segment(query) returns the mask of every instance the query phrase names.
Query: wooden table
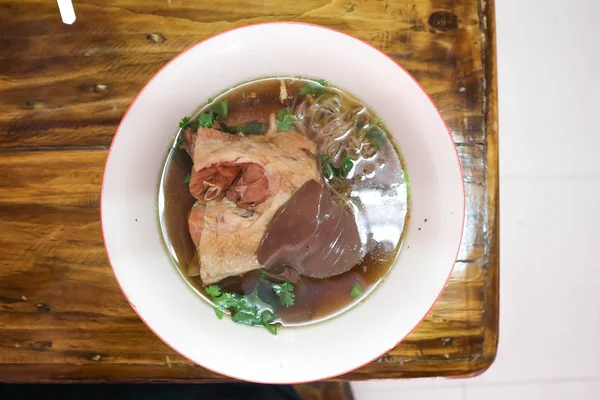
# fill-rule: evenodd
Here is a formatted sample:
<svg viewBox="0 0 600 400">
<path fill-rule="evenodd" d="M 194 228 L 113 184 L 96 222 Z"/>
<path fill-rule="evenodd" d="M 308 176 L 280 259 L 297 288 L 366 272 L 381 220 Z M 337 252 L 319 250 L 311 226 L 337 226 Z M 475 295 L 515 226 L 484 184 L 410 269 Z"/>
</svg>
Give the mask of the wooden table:
<svg viewBox="0 0 600 400">
<path fill-rule="evenodd" d="M 199 40 L 232 27 L 264 21 L 289 20 L 321 24 L 355 35 L 389 54 L 417 78 L 441 110 L 452 131 L 463 165 L 468 207 L 463 245 L 454 272 L 441 298 L 423 322 L 403 343 L 375 362 L 339 378 L 343 380 L 437 376 L 455 377 L 476 375 L 489 367 L 495 358 L 498 336 L 498 184 L 497 117 L 493 0 L 309 0 L 291 1 L 263 0 L 88 0 L 74 1 L 78 20 L 73 26 L 62 25 L 55 2 L 44 0 L 0 0 L 0 381 L 79 381 L 120 380 L 210 381 L 224 378 L 187 361 L 161 342 L 137 317 L 118 288 L 103 247 L 99 210 L 102 173 L 111 139 L 128 105 L 147 80 L 178 53 Z"/>
</svg>

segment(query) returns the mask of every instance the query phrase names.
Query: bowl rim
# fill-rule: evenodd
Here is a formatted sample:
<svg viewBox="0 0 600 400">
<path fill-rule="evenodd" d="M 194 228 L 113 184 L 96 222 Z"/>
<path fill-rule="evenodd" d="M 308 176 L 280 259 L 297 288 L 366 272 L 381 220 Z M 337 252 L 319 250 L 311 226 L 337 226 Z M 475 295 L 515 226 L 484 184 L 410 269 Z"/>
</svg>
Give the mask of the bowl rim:
<svg viewBox="0 0 600 400">
<path fill-rule="evenodd" d="M 138 311 L 135 305 L 129 298 L 120 281 L 112 264 L 110 254 L 106 246 L 106 238 L 102 215 L 103 205 L 102 198 L 104 190 L 104 184 L 106 177 L 107 165 L 116 139 L 121 129 L 123 122 L 148 85 L 170 65 L 194 48 L 207 41 L 230 32 L 260 26 L 296 25 L 327 30 L 343 35 L 350 39 L 357 41 L 372 48 L 390 60 L 405 74 L 412 79 L 434 109 L 442 123 L 452 145 L 456 158 L 461 179 L 462 206 L 460 238 L 453 263 L 443 286 L 427 311 L 414 327 L 391 347 L 357 367 L 338 373 L 313 380 L 302 381 L 272 382 L 265 380 L 254 380 L 250 382 L 265 384 L 300 384 L 329 379 L 346 374 L 373 362 L 398 345 L 416 329 L 430 312 L 437 302 L 445 289 L 455 267 L 464 235 L 464 227 L 466 208 L 464 174 L 457 148 L 449 128 L 439 109 L 417 79 L 400 64 L 383 51 L 371 44 L 345 32 L 325 26 L 310 23 L 293 21 L 271 21 L 244 25 L 227 29 L 211 35 L 191 45 L 179 53 L 159 69 L 144 85 L 138 92 L 124 114 L 116 130 L 109 147 L 104 167 L 100 199 L 100 216 L 103 240 L 104 246 L 111 269 L 118 285 L 126 300 L 138 317 L 150 330 L 156 336 L 172 350 L 184 358 L 205 369 L 221 375 L 241 381 L 247 380 L 205 366 L 201 363 L 180 352 L 160 335 L 156 331 L 142 316 Z"/>
</svg>

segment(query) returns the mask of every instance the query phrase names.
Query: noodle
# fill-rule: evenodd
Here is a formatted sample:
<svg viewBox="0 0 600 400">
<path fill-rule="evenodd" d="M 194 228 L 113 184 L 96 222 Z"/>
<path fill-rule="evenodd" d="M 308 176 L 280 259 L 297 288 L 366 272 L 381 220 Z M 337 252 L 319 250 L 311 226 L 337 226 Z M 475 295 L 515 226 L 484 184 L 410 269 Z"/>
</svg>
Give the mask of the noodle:
<svg viewBox="0 0 600 400">
<path fill-rule="evenodd" d="M 308 96 L 295 108 L 296 120 L 294 124 L 297 130 L 305 135 L 316 143 L 321 154 L 329 155 L 334 166 L 339 167 L 342 159 L 347 155 L 355 162 L 360 158 L 369 159 L 375 155 L 376 149 L 368 135 L 369 127 L 376 123 L 376 118 L 367 111 L 364 106 L 357 103 L 352 99 L 338 92 L 328 92 L 315 98 Z"/>
</svg>

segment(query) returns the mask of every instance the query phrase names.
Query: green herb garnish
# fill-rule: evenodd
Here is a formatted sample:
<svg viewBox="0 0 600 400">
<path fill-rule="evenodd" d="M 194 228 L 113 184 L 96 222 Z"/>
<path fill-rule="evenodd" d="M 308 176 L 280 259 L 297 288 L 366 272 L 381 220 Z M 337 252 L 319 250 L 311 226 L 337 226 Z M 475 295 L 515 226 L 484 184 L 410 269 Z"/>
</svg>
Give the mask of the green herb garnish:
<svg viewBox="0 0 600 400">
<path fill-rule="evenodd" d="M 208 110 L 202 113 L 194 120 L 188 116 L 185 117 L 180 121 L 179 126 L 181 129 L 190 128 L 197 129 L 201 127 L 211 128 L 217 118 L 227 117 L 228 113 L 228 100 L 225 100 L 215 105 L 211 106 Z M 212 101 L 212 98 L 208 100 L 209 105 Z"/>
<path fill-rule="evenodd" d="M 357 282 L 353 287 L 350 294 L 353 298 L 358 298 L 362 296 L 363 294 L 361 287 Z"/>
<path fill-rule="evenodd" d="M 216 119 L 220 118 L 224 118 L 227 117 L 228 113 L 228 100 L 224 100 L 220 102 L 211 106 L 210 109 L 211 112 L 217 114 L 217 118 Z"/>
<path fill-rule="evenodd" d="M 259 325 L 264 327 L 273 334 L 277 333 L 278 326 L 277 324 L 278 316 L 274 313 L 273 306 L 263 301 L 258 295 L 258 284 L 251 294 L 244 295 L 222 291 L 217 285 L 211 285 L 205 288 L 205 291 L 212 299 L 217 317 L 222 318 L 223 312 L 230 310 L 233 322 L 251 326 Z"/>
<path fill-rule="evenodd" d="M 210 113 L 203 113 L 199 115 L 197 119 L 193 120 L 187 116 L 182 119 L 179 124 L 179 127 L 182 129 L 190 128 L 197 129 L 201 127 L 207 127 L 209 128 L 213 126 L 214 121 L 214 117 L 211 111 Z"/>
<path fill-rule="evenodd" d="M 214 115 L 211 113 L 203 113 L 199 115 L 197 122 L 197 127 L 204 127 L 209 128 L 213 126 L 214 122 Z"/>
<path fill-rule="evenodd" d="M 326 85 L 327 87 L 327 82 L 322 79 L 311 79 L 306 85 L 300 88 L 299 92 L 303 95 L 319 95 L 325 93 L 327 90 Z"/>
<path fill-rule="evenodd" d="M 243 92 L 242 94 L 242 98 L 246 98 L 247 96 L 246 92 Z"/>
<path fill-rule="evenodd" d="M 202 117 L 202 114 L 198 119 L 192 120 L 192 118 L 187 116 L 183 118 L 182 119 L 179 124 L 179 127 L 183 130 L 187 129 L 188 128 L 197 129 L 201 126 L 200 121 L 200 117 Z M 211 123 L 209 127 L 213 125 Z"/>
<path fill-rule="evenodd" d="M 347 155 L 342 158 L 341 165 L 341 170 L 343 177 L 347 177 L 354 166 L 353 162 L 349 155 Z"/>
<path fill-rule="evenodd" d="M 337 172 L 336 168 L 334 167 L 330 157 L 328 154 L 322 154 L 321 157 L 321 162 L 322 170 L 324 177 L 328 180 L 330 180 L 338 175 Z"/>
<path fill-rule="evenodd" d="M 270 284 L 274 293 L 279 297 L 280 302 L 282 306 L 289 307 L 293 305 L 295 301 L 295 295 L 296 294 L 292 293 L 294 289 L 294 285 L 290 282 L 286 282 L 281 284 L 271 283 Z"/>
<path fill-rule="evenodd" d="M 367 136 L 373 145 L 379 148 L 385 146 L 386 142 L 387 136 L 384 130 L 377 123 L 367 127 Z"/>
<path fill-rule="evenodd" d="M 268 128 L 268 124 L 259 122 L 250 122 L 246 124 L 246 125 L 235 128 L 235 132 L 243 133 L 245 135 L 260 135 L 264 134 L 267 130 Z"/>
<path fill-rule="evenodd" d="M 220 113 L 220 117 L 225 118 L 223 117 L 227 117 L 228 113 L 228 100 L 225 100 L 219 103 Z"/>
<path fill-rule="evenodd" d="M 221 289 L 216 285 L 211 285 L 205 288 L 205 290 L 206 294 L 212 297 L 217 297 L 221 295 Z"/>
<path fill-rule="evenodd" d="M 184 128 L 188 127 L 189 123 L 190 125 L 191 118 L 188 116 L 186 116 L 182 118 L 182 119 L 179 123 L 179 127 L 183 129 Z"/>
<path fill-rule="evenodd" d="M 277 122 L 278 130 L 283 131 L 288 131 L 293 129 L 296 116 L 290 108 L 283 108 L 278 111 Z"/>
<path fill-rule="evenodd" d="M 191 174 L 189 174 L 185 177 L 184 182 L 185 183 L 189 183 L 191 180 Z"/>
<path fill-rule="evenodd" d="M 207 114 L 212 118 L 213 123 L 218 119 L 227 117 L 228 113 L 228 100 L 226 99 L 218 103 L 212 104 L 213 100 L 212 98 L 209 98 L 207 105 L 210 105 L 205 112 Z M 203 126 L 205 125 L 200 125 Z"/>
<path fill-rule="evenodd" d="M 279 301 L 282 306 L 289 307 L 293 305 L 295 301 L 295 295 L 296 294 L 292 293 L 294 289 L 294 285 L 290 282 L 286 282 L 278 284 L 267 280 L 264 273 L 260 273 L 259 281 L 263 283 L 271 288 L 275 294 L 279 297 Z"/>
</svg>

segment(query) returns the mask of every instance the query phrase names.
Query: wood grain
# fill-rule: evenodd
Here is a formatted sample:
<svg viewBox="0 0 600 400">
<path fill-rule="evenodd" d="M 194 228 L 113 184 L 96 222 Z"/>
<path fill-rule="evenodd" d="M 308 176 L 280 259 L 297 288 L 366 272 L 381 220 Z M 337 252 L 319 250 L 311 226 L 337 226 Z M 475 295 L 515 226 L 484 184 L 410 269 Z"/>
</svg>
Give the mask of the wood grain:
<svg viewBox="0 0 600 400">
<path fill-rule="evenodd" d="M 115 280 L 104 251 L 99 214 L 99 195 L 107 148 L 127 106 L 146 81 L 173 56 L 198 40 L 232 27 L 261 21 L 282 20 L 304 21 L 329 26 L 353 34 L 383 50 L 414 74 L 442 111 L 456 142 L 465 176 L 467 209 L 464 238 L 456 267 L 441 298 L 418 328 L 402 343 L 379 360 L 337 379 L 400 378 L 430 376 L 470 376 L 484 371 L 494 360 L 498 337 L 498 197 L 497 116 L 493 2 L 476 0 L 346 1 L 305 0 L 301 2 L 233 1 L 92 0 L 75 3 L 78 20 L 72 27 L 61 24 L 55 3 L 31 0 L 0 0 L 0 147 L 0 381 L 213 381 L 225 378 L 194 365 L 171 350 L 149 331 L 128 305 Z"/>
<path fill-rule="evenodd" d="M 482 63 L 484 47 L 479 7 L 476 0 L 445 1 L 437 0 L 390 1 L 340 1 L 312 0 L 299 2 L 239 1 L 229 0 L 217 2 L 172 0 L 170 8 L 166 0 L 95 0 L 75 3 L 78 21 L 72 26 L 61 24 L 54 2 L 27 0 L 1 0 L 0 5 L 0 106 L 4 110 L 0 117 L 0 146 L 12 147 L 109 145 L 116 126 L 136 94 L 155 72 L 178 53 L 205 37 L 230 28 L 263 21 L 287 20 L 317 23 L 347 32 L 367 41 L 387 53 L 406 68 L 423 84 L 441 110 L 458 143 L 483 143 L 485 139 L 484 79 Z M 435 14 L 456 18 L 456 26 L 443 25 L 444 17 L 430 18 Z"/>
</svg>

